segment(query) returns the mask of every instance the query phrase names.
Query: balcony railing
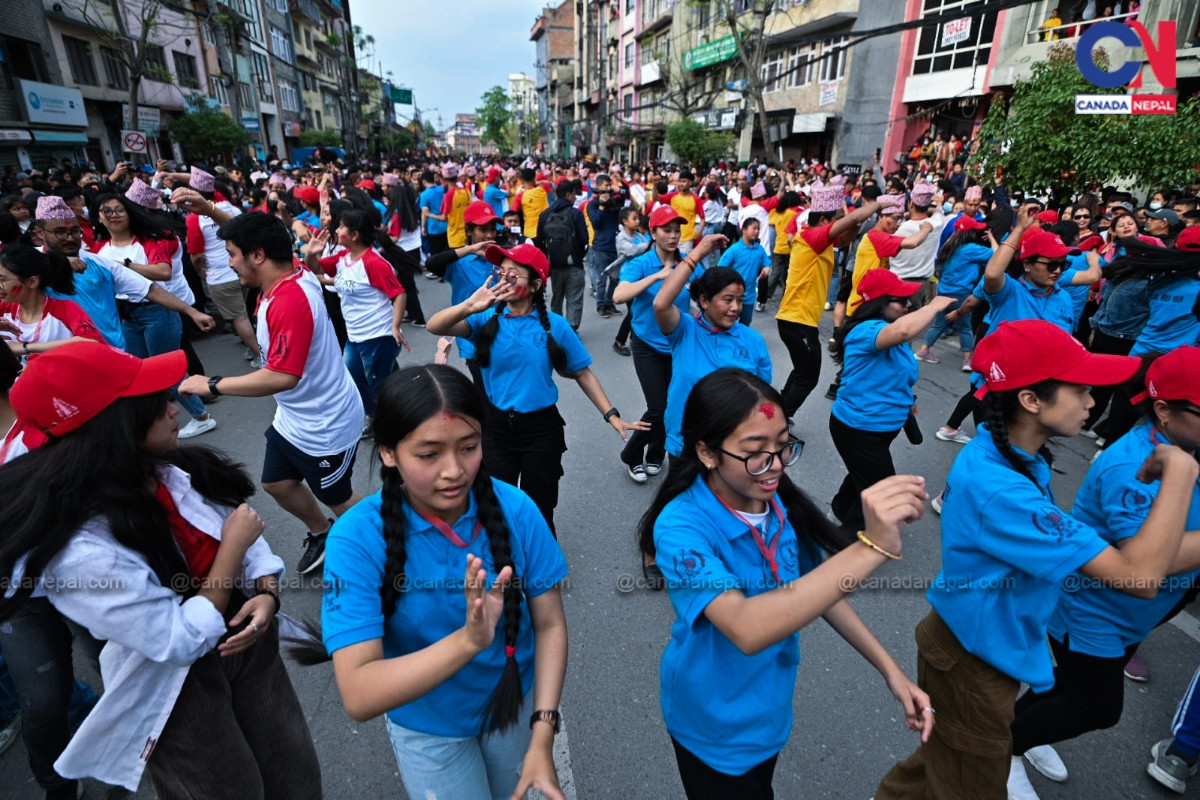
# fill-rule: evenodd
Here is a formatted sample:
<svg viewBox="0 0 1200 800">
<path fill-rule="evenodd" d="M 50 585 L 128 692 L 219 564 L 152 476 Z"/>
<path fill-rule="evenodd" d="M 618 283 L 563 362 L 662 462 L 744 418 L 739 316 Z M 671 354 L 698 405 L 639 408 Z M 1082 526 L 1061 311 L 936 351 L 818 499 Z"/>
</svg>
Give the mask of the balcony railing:
<svg viewBox="0 0 1200 800">
<path fill-rule="evenodd" d="M 672 18 L 674 0 L 643 0 L 641 22 L 641 28 L 643 32 L 653 31 L 668 24 Z"/>
<path fill-rule="evenodd" d="M 1136 12 L 1114 14 L 1110 16 L 1097 18 L 1084 22 L 1064 22 L 1060 25 L 1045 28 L 1043 23 L 1037 26 L 1036 21 L 1027 36 L 1025 44 L 1034 44 L 1042 42 L 1061 41 L 1076 39 L 1094 23 L 1115 21 L 1123 24 L 1138 18 L 1140 12 Z"/>
<path fill-rule="evenodd" d="M 645 85 L 659 81 L 662 77 L 661 72 L 661 66 L 659 60 L 652 60 L 641 64 L 639 73 L 638 86 Z"/>
</svg>

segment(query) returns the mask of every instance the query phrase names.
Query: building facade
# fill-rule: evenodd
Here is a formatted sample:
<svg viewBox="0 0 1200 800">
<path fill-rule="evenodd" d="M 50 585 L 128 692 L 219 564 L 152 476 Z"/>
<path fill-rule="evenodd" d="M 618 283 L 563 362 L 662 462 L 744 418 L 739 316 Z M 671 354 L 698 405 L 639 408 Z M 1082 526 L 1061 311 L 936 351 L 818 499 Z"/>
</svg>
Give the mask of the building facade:
<svg viewBox="0 0 1200 800">
<path fill-rule="evenodd" d="M 574 100 L 575 4 L 570 0 L 563 0 L 559 4 L 547 6 L 531 28 L 530 39 L 534 44 L 534 89 L 538 121 L 538 152 L 555 157 L 566 156 L 574 125 Z"/>
</svg>

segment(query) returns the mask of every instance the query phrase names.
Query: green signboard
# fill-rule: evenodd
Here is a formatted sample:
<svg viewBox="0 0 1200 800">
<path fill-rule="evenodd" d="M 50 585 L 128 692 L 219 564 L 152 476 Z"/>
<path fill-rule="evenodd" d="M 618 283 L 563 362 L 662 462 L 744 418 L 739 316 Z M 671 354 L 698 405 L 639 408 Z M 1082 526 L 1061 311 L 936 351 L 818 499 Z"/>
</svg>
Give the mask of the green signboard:
<svg viewBox="0 0 1200 800">
<path fill-rule="evenodd" d="M 698 69 L 729 60 L 737 55 L 737 45 L 733 35 L 728 35 L 722 38 L 712 41 L 686 51 L 684 55 L 684 68 L 688 70 Z"/>
<path fill-rule="evenodd" d="M 413 105 L 413 95 L 411 89 L 407 89 L 395 87 L 391 87 L 391 101 L 396 104 Z"/>
</svg>

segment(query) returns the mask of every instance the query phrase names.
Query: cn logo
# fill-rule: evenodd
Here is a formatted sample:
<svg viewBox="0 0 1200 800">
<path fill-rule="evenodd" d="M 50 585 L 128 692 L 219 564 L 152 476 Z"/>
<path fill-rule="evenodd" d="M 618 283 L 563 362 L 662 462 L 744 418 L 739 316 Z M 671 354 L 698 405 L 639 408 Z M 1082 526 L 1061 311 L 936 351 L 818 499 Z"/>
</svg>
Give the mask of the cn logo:
<svg viewBox="0 0 1200 800">
<path fill-rule="evenodd" d="M 1158 43 L 1154 41 L 1145 27 L 1139 22 L 1131 21 L 1126 24 L 1114 21 L 1108 21 L 1092 25 L 1081 35 L 1075 55 L 1078 68 L 1085 79 L 1101 88 L 1116 88 L 1128 85 L 1132 88 L 1141 88 L 1141 63 L 1137 61 L 1128 61 L 1109 71 L 1102 70 L 1092 62 L 1092 53 L 1097 43 L 1104 38 L 1113 37 L 1129 48 L 1144 47 L 1147 61 L 1163 88 L 1172 90 L 1176 89 L 1176 23 L 1172 21 L 1159 21 L 1158 26 Z"/>
</svg>

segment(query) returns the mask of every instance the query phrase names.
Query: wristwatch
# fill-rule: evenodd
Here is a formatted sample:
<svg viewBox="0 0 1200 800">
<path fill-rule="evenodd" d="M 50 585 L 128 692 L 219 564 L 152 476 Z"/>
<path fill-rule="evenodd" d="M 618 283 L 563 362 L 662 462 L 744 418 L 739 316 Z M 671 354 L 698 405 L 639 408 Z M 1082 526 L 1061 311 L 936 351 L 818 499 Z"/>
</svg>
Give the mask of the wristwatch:
<svg viewBox="0 0 1200 800">
<path fill-rule="evenodd" d="M 217 386 L 218 382 L 223 379 L 223 376 L 212 376 L 209 380 L 207 385 L 211 396 L 216 397 L 222 396 Z"/>
<path fill-rule="evenodd" d="M 610 421 L 612 417 L 620 418 L 620 413 L 618 409 L 614 406 L 604 413 L 603 418 L 606 423 Z"/>
<path fill-rule="evenodd" d="M 530 721 L 531 730 L 536 722 L 541 721 L 552 725 L 555 733 L 560 732 L 561 716 L 560 711 L 554 710 L 536 710 L 531 714 Z"/>
<path fill-rule="evenodd" d="M 130 268 L 132 263 L 131 259 L 127 257 L 123 259 L 123 263 L 126 268 Z"/>
</svg>

